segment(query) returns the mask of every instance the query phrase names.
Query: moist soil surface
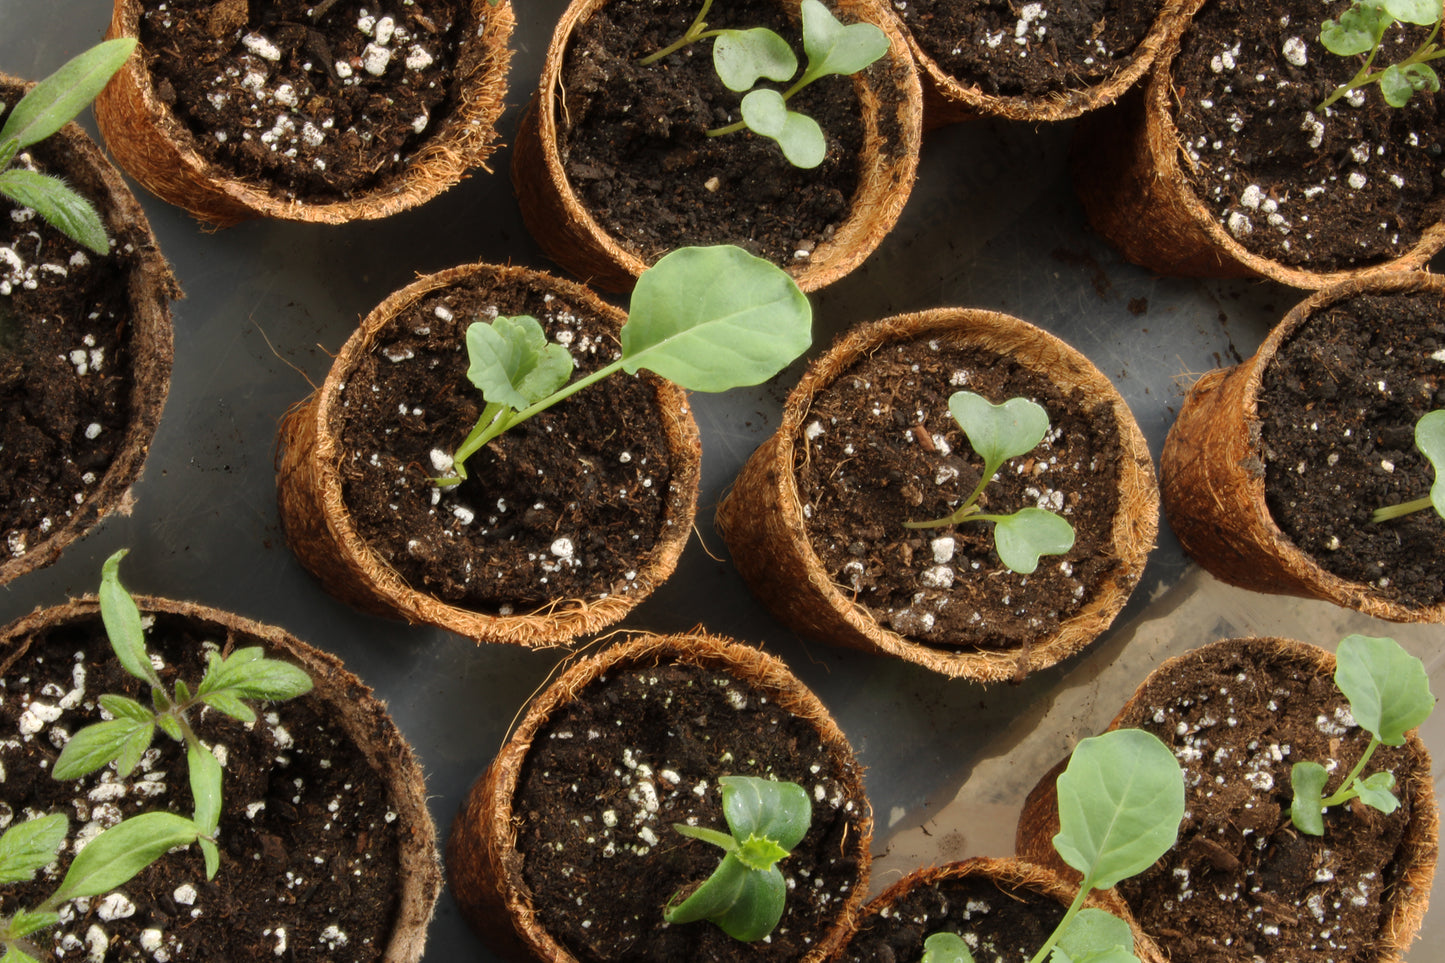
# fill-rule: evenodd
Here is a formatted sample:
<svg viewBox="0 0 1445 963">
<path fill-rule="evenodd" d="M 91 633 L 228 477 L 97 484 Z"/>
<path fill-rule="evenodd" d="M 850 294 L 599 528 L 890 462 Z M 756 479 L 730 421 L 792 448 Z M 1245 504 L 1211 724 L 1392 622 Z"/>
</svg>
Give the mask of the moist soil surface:
<svg viewBox="0 0 1445 963">
<path fill-rule="evenodd" d="M 999 0 L 907 0 L 893 5 L 918 43 L 946 74 L 989 95 L 1043 97 L 1054 92 L 1083 89 L 1099 84 L 1130 61 L 1162 8 L 1162 0 L 1083 0 L 1079 2 L 1052 0 L 1017 4 Z"/>
<path fill-rule="evenodd" d="M 720 671 L 673 663 L 617 669 L 586 688 L 536 735 L 518 784 L 512 810 L 519 818 L 517 845 L 542 927 L 584 963 L 627 960 L 642 963 L 801 959 L 834 918 L 860 876 L 856 844 L 868 811 L 865 800 L 845 798 L 843 781 L 856 765 L 848 755 L 822 744 L 816 729 L 775 704 L 765 692 Z M 747 944 L 737 943 L 710 922 L 665 925 L 662 909 L 705 880 L 717 867 L 722 850 L 702 841 L 684 837 L 670 827 L 679 822 L 726 831 L 717 779 L 727 775 L 750 775 L 796 782 L 814 800 L 809 833 L 778 866 L 789 884 L 784 916 L 768 940 Z"/>
<path fill-rule="evenodd" d="M 619 244 L 650 262 L 678 246 L 732 243 L 784 267 L 800 263 L 847 218 L 859 178 L 857 161 L 864 144 L 863 120 L 851 77 L 825 77 L 789 100 L 789 108 L 816 119 L 828 140 L 827 156 L 817 168 L 803 170 L 789 164 L 774 141 L 744 131 L 710 138 L 707 131 L 738 122 L 741 94 L 724 88 L 713 67 L 711 39 L 695 43 L 650 65 L 641 67 L 636 61 L 671 44 L 683 35 L 699 11 L 700 3 L 658 3 L 647 0 L 615 0 L 577 27 L 564 59 L 557 141 L 569 183 L 595 219 Z M 777 0 L 728 0 L 709 9 L 709 28 L 769 27 L 785 38 L 803 63 L 800 27 L 788 20 Z M 866 69 L 881 92 L 886 90 L 887 58 Z M 893 115 L 897 106 L 883 102 L 880 113 Z M 882 149 L 898 149 L 896 135 Z"/>
<path fill-rule="evenodd" d="M 0 196 L 0 465 L 0 532 L 6 557 L 21 557 L 66 523 L 117 456 L 131 419 L 131 374 L 128 281 L 139 255 L 129 237 L 114 238 L 111 254 L 103 257 L 80 248 L 33 213 Z M 50 139 L 19 155 L 16 166 L 64 176 L 82 195 L 104 197 L 99 179 L 64 155 L 57 139 Z M 19 99 L 12 88 L 0 88 L 0 100 L 12 105 Z"/>
<path fill-rule="evenodd" d="M 111 895 L 73 902 L 61 909 L 62 923 L 36 938 L 47 960 L 81 961 L 89 959 L 238 963 L 379 961 L 396 913 L 397 832 L 384 785 L 318 699 L 305 697 L 256 707 L 261 718 L 251 727 L 212 711 L 191 715 L 201 741 L 226 756 L 218 875 L 208 882 L 198 847 L 169 853 Z M 97 697 L 112 692 L 149 702 L 146 687 L 119 668 L 97 615 L 37 634 L 24 654 L 5 653 L 0 692 L 1 823 L 60 812 L 70 818 L 70 842 L 55 864 L 32 883 L 9 886 L 0 895 L 0 915 L 36 905 L 54 891 L 73 855 L 72 844 L 139 812 L 167 809 L 188 816 L 193 812 L 183 745 L 159 733 L 137 770 L 124 780 L 110 767 L 72 782 L 54 781 L 48 773 L 69 735 L 102 718 Z M 206 652 L 228 644 L 256 645 L 254 640 L 222 638 L 186 618 L 159 614 L 148 634 L 147 647 L 166 661 L 160 676 L 173 691 L 177 677 L 195 684 L 204 672 Z"/>
<path fill-rule="evenodd" d="M 1370 519 L 1375 508 L 1428 496 L 1435 470 L 1414 445 L 1414 423 L 1429 410 L 1445 407 L 1445 304 L 1439 294 L 1360 295 L 1315 315 L 1284 342 L 1264 373 L 1258 404 L 1266 475 L 1266 497 L 1271 516 L 1292 541 L 1326 570 L 1351 581 L 1367 584 L 1374 594 L 1410 606 L 1428 606 L 1445 602 L 1445 558 L 1439 550 L 1445 535 L 1445 520 L 1430 509 L 1378 524 Z"/>
<path fill-rule="evenodd" d="M 1045 896 L 1021 888 L 1003 887 L 986 877 L 974 876 L 941 880 L 926 886 L 919 886 L 867 917 L 838 958 L 839 963 L 907 963 L 921 959 L 925 940 L 936 932 L 952 932 L 962 937 L 979 963 L 1028 963 L 1063 918 L 1066 907 Z"/>
<path fill-rule="evenodd" d="M 337 433 L 341 443 L 343 496 L 359 535 L 412 586 L 451 603 L 494 614 L 519 614 L 556 599 L 591 598 L 630 591 L 640 566 L 661 536 L 672 474 L 653 379 L 620 373 L 582 391 L 505 433 L 466 461 L 467 481 L 441 489 L 431 480 L 449 473 L 450 455 L 474 427 L 485 406 L 480 392 L 467 379 L 466 327 L 474 321 L 526 314 L 538 319 L 550 340 L 568 347 L 577 365 L 574 380 L 611 362 L 620 354 L 617 325 L 573 303 L 542 280 L 446 287 L 416 300 L 384 327 L 343 390 Z"/>
<path fill-rule="evenodd" d="M 1245 0 L 1209 0 L 1186 32 L 1172 72 L 1183 168 L 1205 208 L 1249 251 L 1288 265 L 1323 271 L 1372 264 L 1405 254 L 1428 226 L 1445 218 L 1444 94 L 1416 94 L 1404 108 L 1389 108 L 1374 85 L 1319 112 L 1314 108 L 1358 71 L 1359 58 L 1332 55 L 1319 41 L 1320 23 L 1349 9 L 1346 0 L 1272 0 L 1262 5 Z M 1377 69 L 1404 58 L 1427 36 L 1428 27 L 1391 28 L 1375 64 Z"/>
<path fill-rule="evenodd" d="M 1066 396 L 1047 378 L 988 350 L 950 346 L 947 341 L 919 340 L 889 346 L 858 362 L 815 398 L 797 446 L 797 483 L 812 547 L 832 580 L 886 626 L 918 643 L 939 647 L 966 646 L 1000 649 L 1024 646 L 1043 637 L 1088 601 L 1116 572 L 1110 532 L 1118 503 L 1118 429 L 1111 407 L 1074 392 Z M 1028 506 L 1060 513 L 1075 528 L 1076 544 L 1062 556 L 1042 556 L 1034 574 L 1022 575 L 1005 568 L 994 551 L 992 523 L 974 522 L 927 529 L 906 529 L 903 523 L 949 516 L 977 485 L 983 465 L 948 410 L 948 396 L 961 389 L 974 392 L 997 404 L 1015 396 L 1031 399 L 1046 408 L 1052 428 L 1034 451 L 1005 463 L 980 500 L 983 511 L 1006 514 Z"/>
<path fill-rule="evenodd" d="M 262 184 L 283 196 L 320 200 L 341 199 L 385 182 L 401 169 L 450 109 L 457 44 L 474 26 L 465 0 L 261 0 L 144 0 L 139 32 L 157 94 L 192 135 L 196 151 L 242 179 Z"/>
<path fill-rule="evenodd" d="M 1396 775 L 1401 807 L 1390 817 L 1358 804 L 1333 807 L 1325 814 L 1325 836 L 1309 837 L 1288 826 L 1291 765 L 1308 759 L 1322 763 L 1333 773 L 1325 794 L 1332 793 L 1369 744 L 1370 735 L 1355 724 L 1347 703 L 1329 676 L 1277 654 L 1259 662 L 1240 642 L 1211 648 L 1170 677 L 1149 682 L 1116 725 L 1147 729 L 1169 745 L 1185 770 L 1186 812 L 1177 845 L 1150 869 L 1117 887 L 1146 932 L 1168 948 L 1175 963 L 1236 963 L 1241 960 L 1329 963 L 1373 959 L 1382 919 L 1381 901 L 1394 890 L 1398 847 L 1410 814 L 1409 794 L 1414 782 L 1430 776 L 1408 747 L 1379 747 L 1365 773 L 1388 770 Z"/>
</svg>

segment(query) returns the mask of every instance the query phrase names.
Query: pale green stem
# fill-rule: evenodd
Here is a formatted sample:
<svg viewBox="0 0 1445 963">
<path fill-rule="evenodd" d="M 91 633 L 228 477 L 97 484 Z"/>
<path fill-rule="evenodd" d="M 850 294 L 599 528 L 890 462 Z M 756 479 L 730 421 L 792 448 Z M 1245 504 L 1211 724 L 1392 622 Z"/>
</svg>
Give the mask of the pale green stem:
<svg viewBox="0 0 1445 963">
<path fill-rule="evenodd" d="M 1320 111 L 1330 106 L 1350 91 L 1377 82 L 1387 68 L 1371 73 L 1370 68 L 1382 45 L 1378 41 L 1371 51 L 1365 63 L 1352 80 L 1337 88 L 1315 110 Z M 1396 65 L 1402 67 L 1431 61 L 1445 57 L 1445 50 L 1433 50 L 1433 42 L 1440 29 L 1440 22 L 1437 21 L 1425 41 L 1408 57 Z"/>
<path fill-rule="evenodd" d="M 639 66 L 647 66 L 680 49 L 702 39 L 720 34 L 721 30 L 706 31 L 707 24 L 704 19 L 709 11 L 712 0 L 704 0 L 703 6 L 695 19 L 679 40 L 637 61 Z"/>
<path fill-rule="evenodd" d="M 1357 796 L 1352 787 L 1380 742 L 1378 738 L 1372 736 L 1371 741 L 1365 752 L 1336 792 L 1322 801 L 1321 805 L 1325 808 L 1339 804 Z"/>
<path fill-rule="evenodd" d="M 1432 507 L 1433 503 L 1429 495 L 1420 498 L 1394 505 L 1378 508 L 1372 513 L 1371 521 L 1376 524 L 1395 519 Z"/>
<path fill-rule="evenodd" d="M 1043 963 L 1049 956 L 1051 952 L 1068 925 L 1078 913 L 1092 888 L 1092 880 L 1086 876 L 1081 882 L 1079 891 L 1060 922 L 1042 946 L 1031 959 L 1028 963 Z"/>
<path fill-rule="evenodd" d="M 933 528 L 960 523 L 966 520 L 984 519 L 996 520 L 999 516 L 981 516 L 977 514 L 976 503 L 982 492 L 999 468 L 999 464 L 990 465 L 986 463 L 980 480 L 963 504 L 951 514 L 943 518 L 922 522 L 904 521 L 904 527 L 911 529 Z"/>
</svg>

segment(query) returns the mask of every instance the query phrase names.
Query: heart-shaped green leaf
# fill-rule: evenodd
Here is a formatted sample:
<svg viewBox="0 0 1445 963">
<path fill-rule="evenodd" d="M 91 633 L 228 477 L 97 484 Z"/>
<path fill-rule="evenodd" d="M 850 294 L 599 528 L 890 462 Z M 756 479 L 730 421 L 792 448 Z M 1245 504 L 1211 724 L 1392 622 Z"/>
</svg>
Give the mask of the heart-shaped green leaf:
<svg viewBox="0 0 1445 963">
<path fill-rule="evenodd" d="M 888 38 L 880 28 L 868 23 L 841 24 L 820 0 L 802 0 L 801 9 L 804 48 L 809 63 L 797 86 L 801 87 L 820 77 L 830 75 L 850 75 L 866 67 L 884 55 L 889 47 Z"/>
<path fill-rule="evenodd" d="M 1036 570 L 1039 556 L 1063 554 L 1073 548 L 1075 533 L 1070 523 L 1056 514 L 1037 508 L 1025 508 L 1011 515 L 995 517 L 995 546 L 1000 559 L 1010 570 L 1022 574 L 1031 574 Z"/>
<path fill-rule="evenodd" d="M 975 963 L 975 960 L 966 942 L 954 932 L 936 932 L 927 937 L 924 942 L 924 952 L 919 963 Z"/>
<path fill-rule="evenodd" d="M 718 76 L 729 89 L 740 92 L 750 90 L 760 77 L 780 82 L 790 79 L 798 69 L 796 56 L 785 40 L 772 30 L 765 28 L 755 28 L 747 30 L 723 30 L 714 42 L 713 61 Z"/>
<path fill-rule="evenodd" d="M 810 117 L 787 109 L 781 93 L 765 88 L 752 91 L 743 98 L 740 107 L 744 123 L 749 129 L 778 143 L 786 159 L 797 168 L 810 169 L 819 165 L 826 157 L 826 139 L 819 125 Z"/>
<path fill-rule="evenodd" d="M 985 477 L 990 477 L 1005 460 L 1031 451 L 1043 438 L 1049 427 L 1048 413 L 1039 404 L 1023 398 L 1012 398 L 996 406 L 975 392 L 961 391 L 950 396 L 948 403 L 951 414 L 964 432 L 973 448 L 985 461 Z"/>
<path fill-rule="evenodd" d="M 1297 829 L 1309 835 L 1322 836 L 1324 832 L 1323 815 L 1323 792 L 1328 779 L 1328 772 L 1318 762 L 1306 761 L 1295 764 L 1291 769 L 1292 802 L 1290 820 Z"/>
<path fill-rule="evenodd" d="M 1327 50 L 1341 56 L 1352 56 L 1365 53 L 1374 48 L 1391 22 L 1391 17 L 1377 5 L 1357 3 L 1342 13 L 1338 20 L 1327 20 L 1321 25 L 1320 40 Z"/>
<path fill-rule="evenodd" d="M 1393 791 L 1396 781 L 1393 773 L 1386 771 L 1374 773 L 1362 780 L 1357 781 L 1355 789 L 1361 801 L 1367 805 L 1385 814 L 1393 813 L 1399 806 L 1399 801 Z"/>
<path fill-rule="evenodd" d="M 53 814 L 12 824 L 0 837 L 0 886 L 30 880 L 37 871 L 53 862 L 65 839 L 68 828 L 68 818 L 62 814 Z"/>
<path fill-rule="evenodd" d="M 1415 444 L 1428 460 L 1433 468 L 1435 478 L 1430 491 L 1431 503 L 1438 514 L 1445 518 L 1445 409 L 1438 409 L 1423 415 L 1415 425 Z"/>
<path fill-rule="evenodd" d="M 475 322 L 469 326 L 466 337 L 470 363 L 467 377 L 481 392 L 485 400 L 521 410 L 561 388 L 572 375 L 573 363 L 570 353 L 562 345 L 548 342 L 544 330 L 534 317 L 499 317 L 491 322 Z"/>
<path fill-rule="evenodd" d="M 1397 20 L 1420 25 L 1430 25 L 1440 20 L 1442 15 L 1442 5 L 1439 0 L 1370 0 L 1382 5 L 1386 13 Z"/>
<path fill-rule="evenodd" d="M 1403 744 L 1406 732 L 1416 727 L 1430 715 L 1436 705 L 1422 660 L 1408 654 L 1394 639 L 1351 635 L 1341 641 L 1337 650 L 1336 685 L 1349 701 L 1356 722 L 1370 732 L 1384 744 L 1395 746 Z"/>
</svg>

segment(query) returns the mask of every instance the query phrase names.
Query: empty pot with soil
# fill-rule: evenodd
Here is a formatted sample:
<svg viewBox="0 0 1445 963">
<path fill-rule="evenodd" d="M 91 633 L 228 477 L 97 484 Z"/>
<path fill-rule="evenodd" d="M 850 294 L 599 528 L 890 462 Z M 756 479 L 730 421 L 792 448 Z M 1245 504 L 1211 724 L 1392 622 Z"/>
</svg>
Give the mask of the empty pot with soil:
<svg viewBox="0 0 1445 963">
<path fill-rule="evenodd" d="M 984 681 L 1007 680 L 1076 654 L 1109 626 L 1142 573 L 1157 527 L 1158 493 L 1149 452 L 1127 406 L 1112 385 L 1086 358 L 1056 338 L 1014 317 L 981 310 L 939 309 L 859 326 L 814 362 L 787 401 L 778 431 L 752 455 L 717 512 L 717 526 L 750 588 L 789 628 L 814 639 L 902 657 L 946 674 Z M 983 464 L 951 412 L 951 397 L 964 389 L 994 406 L 1022 398 L 1042 405 L 1046 429 L 1024 453 L 1006 458 L 976 504 L 985 518 L 923 528 L 910 525 L 949 517 L 982 480 Z M 1065 519 L 1072 529 L 1071 545 L 1039 557 L 1032 572 L 1007 566 L 996 549 L 997 516 L 1024 511 Z"/>
<path fill-rule="evenodd" d="M 1255 590 L 1318 598 L 1394 621 L 1445 621 L 1445 560 L 1439 550 L 1445 522 L 1437 511 L 1423 510 L 1395 519 L 1375 522 L 1374 510 L 1427 495 L 1435 479 L 1434 467 L 1414 443 L 1414 428 L 1425 413 L 1445 406 L 1445 320 L 1445 281 L 1429 274 L 1415 273 L 1343 284 L 1314 295 L 1290 311 L 1252 357 L 1238 367 L 1206 374 L 1190 391 L 1166 442 L 1161 462 L 1163 503 L 1169 522 L 1187 553 L 1221 580 Z"/>
</svg>

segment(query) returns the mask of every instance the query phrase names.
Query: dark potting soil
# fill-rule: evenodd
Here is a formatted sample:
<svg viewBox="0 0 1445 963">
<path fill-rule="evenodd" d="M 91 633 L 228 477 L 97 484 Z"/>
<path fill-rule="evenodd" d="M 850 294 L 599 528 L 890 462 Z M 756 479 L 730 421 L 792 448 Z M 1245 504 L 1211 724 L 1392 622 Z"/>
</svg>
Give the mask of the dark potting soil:
<svg viewBox="0 0 1445 963">
<path fill-rule="evenodd" d="M 842 780 L 856 763 L 822 743 L 815 728 L 776 705 L 765 692 L 722 672 L 673 663 L 616 670 L 585 688 L 537 734 L 522 772 L 512 810 L 519 818 L 517 845 L 541 925 L 582 962 L 685 963 L 689 961 L 792 961 L 803 957 L 841 908 L 860 873 L 854 846 L 868 813 L 866 800 L 845 798 Z M 665 925 L 663 909 L 706 879 L 718 865 L 721 849 L 674 832 L 674 822 L 725 830 L 717 779 L 728 774 L 769 777 L 801 784 L 813 801 L 809 833 L 779 865 L 789 885 L 784 916 L 767 941 L 737 943 L 710 922 Z"/>
<path fill-rule="evenodd" d="M 1265 371 L 1260 390 L 1261 439 L 1266 471 L 1266 497 L 1271 516 L 1292 541 L 1325 569 L 1345 579 L 1367 584 L 1375 594 L 1408 605 L 1428 606 L 1445 602 L 1445 558 L 1439 550 L 1445 535 L 1445 521 L 1431 509 L 1379 524 L 1370 521 L 1373 509 L 1429 495 L 1435 470 L 1414 445 L 1414 425 L 1425 412 L 1445 406 L 1445 300 L 1436 294 L 1360 295 L 1316 315 L 1285 341 Z"/>
<path fill-rule="evenodd" d="M 820 166 L 806 171 L 789 165 L 775 142 L 746 131 L 710 138 L 706 132 L 738 121 L 741 95 L 722 86 L 712 65 L 712 40 L 698 42 L 653 64 L 639 67 L 637 60 L 680 39 L 699 11 L 702 1 L 615 0 L 577 28 L 563 63 L 563 110 L 557 119 L 559 148 L 568 180 L 595 220 L 623 246 L 650 262 L 678 246 L 732 243 L 784 267 L 800 263 L 846 219 L 859 179 L 858 160 L 864 144 L 863 120 L 851 78 L 825 77 L 790 99 L 788 106 L 817 120 L 828 140 L 828 154 Z M 787 18 L 777 0 L 731 0 L 713 5 L 707 18 L 710 28 L 767 26 L 788 40 L 803 64 L 800 27 Z M 867 69 L 877 79 L 891 68 L 882 60 Z M 897 135 L 887 139 L 883 150 L 898 150 Z M 885 102 L 879 110 L 889 116 L 897 109 Z"/>
<path fill-rule="evenodd" d="M 924 645 L 1013 649 L 1040 639 L 1087 602 L 1117 572 L 1110 535 L 1118 504 L 1118 427 L 1111 407 L 1074 392 L 1067 396 L 1043 376 L 989 350 L 955 347 L 942 340 L 919 340 L 886 347 L 854 365 L 815 399 L 797 447 L 795 470 L 811 545 L 832 580 L 892 630 Z M 1061 514 L 1075 528 L 1076 544 L 1062 556 L 1042 556 L 1034 574 L 1022 575 L 1005 568 L 993 550 L 993 524 L 976 522 L 926 529 L 906 529 L 903 522 L 939 519 L 951 513 L 976 486 L 983 465 L 948 410 L 947 398 L 957 390 L 971 390 L 996 404 L 1015 396 L 1031 399 L 1046 408 L 1052 428 L 1031 453 L 1006 462 L 979 502 L 985 511 L 1007 514 L 1024 507 L 1039 507 Z"/>
<path fill-rule="evenodd" d="M 1253 253 L 1295 266 L 1322 271 L 1375 263 L 1402 255 L 1417 242 L 1426 228 L 1445 217 L 1444 94 L 1416 94 L 1404 108 L 1390 108 L 1373 85 L 1354 100 L 1342 99 L 1322 113 L 1314 108 L 1358 70 L 1360 60 L 1332 55 L 1318 40 L 1321 23 L 1349 8 L 1349 0 L 1273 0 L 1261 6 L 1248 0 L 1209 0 L 1184 36 L 1173 74 L 1182 163 L 1204 205 L 1236 240 Z M 1404 58 L 1428 34 L 1428 27 L 1391 28 L 1376 68 Z"/>
<path fill-rule="evenodd" d="M 1042 97 L 1054 92 L 1083 89 L 1101 83 L 1131 60 L 1162 8 L 1162 0 L 1085 0 L 1066 2 L 1053 0 L 1016 4 L 1000 0 L 911 0 L 893 5 L 916 40 L 945 73 L 990 95 Z"/>
<path fill-rule="evenodd" d="M 1186 812 L 1177 845 L 1148 871 L 1117 887 L 1147 933 L 1155 937 L 1177 963 L 1231 963 L 1253 959 L 1299 963 L 1342 963 L 1372 959 L 1381 924 L 1381 901 L 1395 889 L 1397 850 L 1410 813 L 1409 796 L 1413 783 L 1430 775 L 1407 747 L 1379 747 L 1366 772 L 1389 770 L 1396 775 L 1401 807 L 1390 817 L 1358 804 L 1333 807 L 1326 813 L 1324 837 L 1307 836 L 1288 826 L 1291 765 L 1310 759 L 1333 767 L 1326 793 L 1333 792 L 1367 747 L 1370 735 L 1355 725 L 1346 702 L 1329 677 L 1279 654 L 1261 662 L 1238 642 L 1205 650 L 1182 671 L 1147 683 L 1118 725 L 1148 729 L 1172 748 L 1185 770 Z"/>
<path fill-rule="evenodd" d="M 323 200 L 343 197 L 378 185 L 407 165 L 411 155 L 444 120 L 450 106 L 457 45 L 475 27 L 465 0 L 281 0 L 144 0 L 139 33 L 158 95 L 193 136 L 196 151 L 240 178 L 262 184 L 285 196 Z"/>
<path fill-rule="evenodd" d="M 386 788 L 319 699 L 306 697 L 257 707 L 261 719 L 251 727 L 216 712 L 192 713 L 194 727 L 204 743 L 225 753 L 223 808 L 219 831 L 221 865 L 215 879 L 207 882 L 198 846 L 167 854 L 112 895 L 69 903 L 60 924 L 36 937 L 48 960 L 79 962 L 104 954 L 106 960 L 176 960 L 191 963 L 271 963 L 277 959 L 330 963 L 381 960 L 396 909 L 399 827 L 390 809 Z M 57 782 L 48 774 L 70 734 L 102 718 L 96 699 L 103 693 L 123 694 L 148 702 L 146 687 L 118 667 L 97 615 L 36 636 L 22 657 L 7 651 L 0 686 L 0 760 L 3 764 L 0 816 L 5 822 L 55 812 L 69 816 L 72 844 L 137 813 L 165 809 L 189 816 L 193 813 L 184 747 L 160 733 L 134 774 L 123 780 L 110 767 L 72 782 Z M 161 613 L 148 633 L 147 647 L 166 661 L 160 677 L 173 689 L 177 677 L 194 684 L 204 672 L 206 650 L 230 644 L 255 646 L 255 640 L 223 638 L 188 619 Z M 43 872 L 37 882 L 7 886 L 0 895 L 0 915 L 37 905 L 54 891 L 73 855 L 68 845 L 52 873 Z"/>
<path fill-rule="evenodd" d="M 0 532 L 6 557 L 20 557 L 65 525 L 115 459 L 132 418 L 130 394 L 132 389 L 128 281 L 139 255 L 130 237 L 115 237 L 111 254 L 101 257 L 79 247 L 28 210 L 0 196 L 0 464 Z M 64 176 L 80 193 L 93 198 L 106 196 L 98 178 L 66 157 L 58 139 L 49 139 L 20 154 L 19 166 Z M 19 97 L 9 88 L 0 88 L 0 100 L 13 105 Z"/>
<path fill-rule="evenodd" d="M 449 602 L 491 613 L 519 614 L 555 599 L 590 599 L 631 590 L 638 569 L 659 540 L 670 493 L 671 469 L 652 379 L 620 373 L 584 390 L 505 433 L 466 461 L 467 481 L 441 489 L 431 479 L 449 473 L 449 458 L 483 413 L 483 397 L 467 378 L 466 328 L 475 320 L 524 314 L 536 317 L 550 338 L 571 350 L 580 377 L 613 361 L 620 353 L 617 327 L 537 281 L 498 282 L 494 279 L 435 291 L 416 301 L 386 325 L 344 389 L 341 427 L 343 496 L 359 535 L 411 585 Z"/>
</svg>

